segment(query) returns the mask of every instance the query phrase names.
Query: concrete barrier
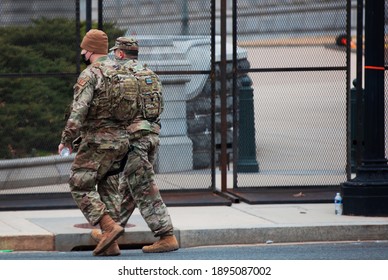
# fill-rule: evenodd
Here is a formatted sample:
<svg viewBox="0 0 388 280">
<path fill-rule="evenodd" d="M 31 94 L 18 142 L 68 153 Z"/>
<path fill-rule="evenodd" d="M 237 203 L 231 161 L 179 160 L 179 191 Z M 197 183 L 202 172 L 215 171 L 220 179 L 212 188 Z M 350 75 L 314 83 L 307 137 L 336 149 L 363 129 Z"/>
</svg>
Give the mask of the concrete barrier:
<svg viewBox="0 0 388 280">
<path fill-rule="evenodd" d="M 17 188 L 23 188 L 27 187 L 66 183 L 69 178 L 71 164 L 74 158 L 74 154 L 67 157 L 53 156 L 30 158 L 24 158 L 8 160 L 0 160 L 0 190 L 3 190 Z"/>
</svg>

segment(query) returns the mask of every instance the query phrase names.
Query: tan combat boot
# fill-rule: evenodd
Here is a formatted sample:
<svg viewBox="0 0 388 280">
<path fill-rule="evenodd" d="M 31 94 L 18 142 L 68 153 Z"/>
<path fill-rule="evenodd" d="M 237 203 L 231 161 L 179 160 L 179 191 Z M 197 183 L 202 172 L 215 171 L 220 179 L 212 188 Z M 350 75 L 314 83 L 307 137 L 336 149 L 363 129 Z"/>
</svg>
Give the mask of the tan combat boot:
<svg viewBox="0 0 388 280">
<path fill-rule="evenodd" d="M 113 244 L 113 242 L 121 236 L 124 232 L 124 228 L 116 224 L 114 220 L 107 214 L 105 214 L 101 219 L 99 223 L 101 229 L 103 233 L 101 238 L 94 251 L 93 250 L 93 255 L 99 255 L 109 247 Z"/>
<path fill-rule="evenodd" d="M 98 256 L 119 256 L 121 253 L 118 244 L 117 240 L 116 240 L 112 243 L 113 244 L 104 251 Z M 92 239 L 98 243 L 101 239 L 102 238 L 102 234 L 100 230 L 98 229 L 93 229 L 91 233 L 91 235 Z"/>
<path fill-rule="evenodd" d="M 153 244 L 148 246 L 144 246 L 141 250 L 145 253 L 156 253 L 167 252 L 171 251 L 178 250 L 179 246 L 179 245 L 175 236 L 173 235 L 169 235 L 165 236 L 161 236 L 160 239 Z"/>
</svg>

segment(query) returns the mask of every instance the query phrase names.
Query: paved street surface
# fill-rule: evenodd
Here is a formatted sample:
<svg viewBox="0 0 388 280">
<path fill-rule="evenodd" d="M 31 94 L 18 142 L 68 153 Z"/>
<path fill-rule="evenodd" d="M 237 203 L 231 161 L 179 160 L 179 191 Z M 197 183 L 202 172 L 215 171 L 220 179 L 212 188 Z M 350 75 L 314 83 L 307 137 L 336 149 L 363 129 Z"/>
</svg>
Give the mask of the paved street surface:
<svg viewBox="0 0 388 280">
<path fill-rule="evenodd" d="M 140 249 L 122 250 L 122 255 L 115 257 L 93 257 L 91 251 L 55 252 L 18 252 L 0 253 L 0 260 L 94 260 L 99 259 L 108 260 L 388 260 L 388 241 L 375 241 L 373 242 L 342 242 L 318 243 L 272 244 L 263 244 L 216 246 L 185 248 L 173 252 L 156 254 L 144 254 Z"/>
</svg>

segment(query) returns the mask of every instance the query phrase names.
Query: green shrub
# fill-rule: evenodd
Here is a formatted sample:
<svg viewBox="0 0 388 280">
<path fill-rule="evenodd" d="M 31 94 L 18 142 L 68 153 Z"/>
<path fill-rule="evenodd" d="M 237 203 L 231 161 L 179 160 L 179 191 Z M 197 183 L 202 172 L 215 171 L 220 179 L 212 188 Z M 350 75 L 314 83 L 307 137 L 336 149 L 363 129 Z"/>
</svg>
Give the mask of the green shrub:
<svg viewBox="0 0 388 280">
<path fill-rule="evenodd" d="M 76 62 L 80 49 L 76 42 L 76 26 L 74 21 L 60 18 L 54 19 L 43 18 L 33 21 L 32 25 L 27 27 L 17 26 L 0 28 L 0 74 L 14 73 L 19 74 L 25 73 L 38 74 L 31 77 L 0 77 L 0 129 L 2 137 L 0 137 L 0 159 L 18 158 L 56 154 L 61 132 L 66 122 L 64 115 L 72 100 L 73 94 L 72 88 L 77 78 Z M 115 38 L 123 35 L 124 31 L 117 29 L 110 23 L 105 23 L 104 30 L 110 39 L 109 46 L 113 46 Z M 44 76 L 45 73 L 74 73 L 74 75 L 52 76 Z M 85 33 L 85 23 L 81 23 L 81 39 Z"/>
</svg>

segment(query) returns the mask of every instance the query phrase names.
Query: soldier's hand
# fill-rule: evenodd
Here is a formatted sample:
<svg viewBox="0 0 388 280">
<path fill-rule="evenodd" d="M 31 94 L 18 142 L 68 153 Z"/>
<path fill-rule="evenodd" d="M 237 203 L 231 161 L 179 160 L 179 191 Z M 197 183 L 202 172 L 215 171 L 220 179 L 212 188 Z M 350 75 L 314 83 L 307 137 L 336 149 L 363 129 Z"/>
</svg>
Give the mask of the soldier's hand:
<svg viewBox="0 0 388 280">
<path fill-rule="evenodd" d="M 73 149 L 72 148 L 71 146 L 63 144 L 64 143 L 60 143 L 58 146 L 58 153 L 60 156 L 62 151 L 66 146 L 69 150 L 71 155 Z"/>
</svg>

